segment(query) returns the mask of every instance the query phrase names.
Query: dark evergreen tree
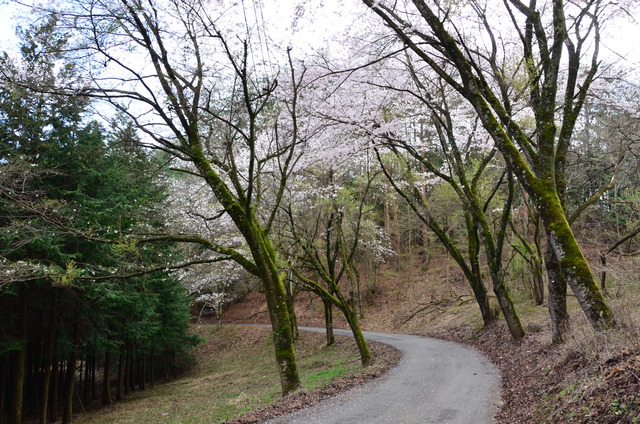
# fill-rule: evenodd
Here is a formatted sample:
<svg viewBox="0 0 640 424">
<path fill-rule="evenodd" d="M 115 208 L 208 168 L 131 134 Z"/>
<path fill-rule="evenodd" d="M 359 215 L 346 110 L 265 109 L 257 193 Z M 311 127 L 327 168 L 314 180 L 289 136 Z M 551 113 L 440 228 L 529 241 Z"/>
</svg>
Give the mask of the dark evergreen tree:
<svg viewBox="0 0 640 424">
<path fill-rule="evenodd" d="M 74 399 L 97 400 L 97 376 L 106 376 L 101 384 L 103 404 L 111 403 L 111 373 L 116 357 L 127 358 L 129 387 L 144 388 L 147 380 L 153 380 L 154 370 L 147 362 L 163 366 L 175 375 L 176 359 L 187 353 L 197 340 L 187 334 L 188 301 L 179 283 L 165 270 L 166 258 L 174 255 L 176 247 L 168 243 L 141 249 L 122 235 L 128 232 L 163 228 L 159 206 L 165 195 L 152 160 L 139 147 L 134 133 L 113 131 L 111 136 L 96 122 L 85 123 L 87 103 L 83 97 L 57 96 L 48 88 L 74 80 L 74 63 L 64 63 L 53 55 L 42 53 L 46 44 L 64 45 L 65 36 L 57 31 L 55 16 L 42 26 L 22 31 L 22 62 L 14 63 L 5 56 L 2 60 L 4 77 L 19 74 L 29 77 L 42 91 L 27 91 L 7 80 L 0 90 L 0 269 L 3 275 L 0 285 L 0 400 L 0 420 L 16 424 L 23 422 L 23 413 L 44 423 L 62 414 L 62 422 L 71 422 Z"/>
</svg>

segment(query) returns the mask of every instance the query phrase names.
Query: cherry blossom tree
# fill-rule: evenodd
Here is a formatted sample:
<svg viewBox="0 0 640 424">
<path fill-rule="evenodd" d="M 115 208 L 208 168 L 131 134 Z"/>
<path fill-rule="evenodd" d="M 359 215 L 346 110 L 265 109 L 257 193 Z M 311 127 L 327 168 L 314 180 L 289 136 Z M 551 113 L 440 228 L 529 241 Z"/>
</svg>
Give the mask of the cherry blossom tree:
<svg viewBox="0 0 640 424">
<path fill-rule="evenodd" d="M 136 245 L 164 240 L 198 244 L 216 254 L 215 261 L 232 260 L 262 281 L 273 329 L 276 361 L 284 394 L 297 388 L 299 383 L 280 261 L 270 238 L 273 221 L 287 180 L 298 157 L 298 135 L 295 128 L 287 133 L 280 132 L 278 120 L 285 115 L 295 122 L 297 77 L 291 68 L 281 74 L 275 65 L 257 61 L 250 28 L 236 19 L 238 14 L 214 8 L 203 2 L 122 0 L 118 2 L 86 0 L 65 3 L 56 13 L 74 35 L 75 49 L 66 52 L 81 60 L 86 77 L 81 85 L 62 87 L 39 86 L 34 89 L 78 94 L 105 100 L 132 120 L 143 134 L 143 146 L 167 153 L 178 171 L 198 177 L 215 198 L 217 209 L 201 211 L 211 226 L 216 218 L 228 217 L 241 235 L 246 251 L 239 249 L 237 244 L 197 233 L 137 235 Z M 293 98 L 285 105 L 275 100 L 281 79 L 292 86 Z M 276 193 L 269 204 L 263 197 L 266 180 L 276 181 Z"/>
<path fill-rule="evenodd" d="M 550 309 L 554 340 L 561 341 L 567 324 L 566 301 L 566 283 L 572 288 L 584 312 L 594 327 L 605 328 L 614 324 L 614 318 L 600 291 L 585 257 L 570 227 L 566 210 L 566 172 L 567 154 L 577 121 L 592 83 L 598 74 L 599 64 L 598 60 L 601 22 L 609 12 L 608 3 L 600 1 L 573 3 L 558 0 L 526 3 L 519 0 L 509 0 L 500 5 L 474 1 L 463 4 L 449 2 L 430 4 L 423 0 L 392 4 L 381 1 L 363 0 L 413 53 L 473 106 L 484 128 L 491 136 L 512 172 L 532 199 L 543 221 L 554 262 L 548 263 L 550 274 Z M 523 116 L 530 116 L 534 124 L 529 130 L 522 121 Z M 489 16 L 501 16 L 500 26 Z"/>
</svg>

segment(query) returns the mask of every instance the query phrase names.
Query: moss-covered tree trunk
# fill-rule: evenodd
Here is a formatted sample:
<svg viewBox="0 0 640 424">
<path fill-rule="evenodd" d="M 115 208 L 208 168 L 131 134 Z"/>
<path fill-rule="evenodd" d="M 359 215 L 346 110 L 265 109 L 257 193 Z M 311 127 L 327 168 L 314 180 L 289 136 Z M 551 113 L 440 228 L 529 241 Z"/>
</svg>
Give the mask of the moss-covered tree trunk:
<svg viewBox="0 0 640 424">
<path fill-rule="evenodd" d="M 547 230 L 549 246 L 558 265 L 558 273 L 554 275 L 554 296 L 561 296 L 555 298 L 554 302 L 559 302 L 553 307 L 557 308 L 555 312 L 559 314 L 556 318 L 556 325 L 566 325 L 566 301 L 562 302 L 562 292 L 567 290 L 562 286 L 563 279 L 572 290 L 584 313 L 595 328 L 600 329 L 612 326 L 615 322 L 613 313 L 606 303 L 583 253 L 580 248 L 567 220 L 559 198 L 552 187 L 545 192 L 543 187 L 537 188 L 544 193 L 539 197 L 541 216 Z M 557 328 L 560 336 L 563 328 Z M 561 312 L 564 307 L 565 312 Z"/>
<path fill-rule="evenodd" d="M 287 306 L 289 314 L 290 319 L 291 331 L 294 342 L 299 338 L 299 332 L 296 312 L 295 309 L 295 298 L 292 286 L 290 275 L 288 275 L 285 285 L 287 300 Z"/>
<path fill-rule="evenodd" d="M 548 300 L 548 306 L 551 324 L 552 340 L 555 343 L 563 343 L 567 329 L 568 331 L 569 319 L 566 302 L 567 300 L 567 285 L 553 250 L 549 245 L 546 255 L 546 265 L 548 280 L 549 295 Z"/>
<path fill-rule="evenodd" d="M 287 305 L 287 297 L 282 276 L 276 266 L 276 254 L 270 242 L 264 233 L 256 218 L 249 209 L 246 219 L 239 219 L 237 223 L 238 227 L 245 237 L 250 248 L 255 265 L 262 282 L 266 298 L 268 310 L 272 327 L 276 361 L 281 381 L 282 392 L 284 396 L 299 387 L 300 383 L 294 349 L 294 342 L 291 329 L 291 322 Z"/>
<path fill-rule="evenodd" d="M 524 337 L 525 332 L 514 305 L 507 286 L 502 275 L 498 274 L 494 275 L 492 271 L 493 289 L 494 293 L 495 293 L 501 310 L 507 323 L 511 336 L 514 340 L 518 340 Z"/>
<path fill-rule="evenodd" d="M 243 195 L 237 200 L 206 158 L 199 140 L 194 141 L 191 151 L 191 157 L 193 162 L 243 236 L 251 252 L 252 262 L 243 257 L 236 256 L 232 258 L 237 261 L 248 271 L 260 278 L 264 291 L 273 333 L 276 362 L 281 382 L 283 396 L 299 387 L 300 383 L 295 357 L 294 344 L 291 328 L 291 322 L 287 305 L 287 296 L 283 281 L 283 277 L 278 270 L 277 261 L 277 255 L 268 237 L 248 201 Z"/>
<path fill-rule="evenodd" d="M 275 273 L 262 276 L 263 287 L 265 292 L 272 329 L 275 352 L 275 357 L 280 377 L 282 392 L 284 396 L 300 386 L 300 382 L 296 362 L 294 348 L 294 342 L 291 329 L 291 323 L 286 302 L 286 295 L 282 281 L 276 270 Z"/>
<path fill-rule="evenodd" d="M 465 274 L 474 294 L 477 303 L 480 309 L 483 321 L 485 327 L 491 324 L 496 318 L 491 308 L 486 287 L 483 281 L 479 258 L 480 248 L 480 242 L 474 221 L 469 213 L 465 213 L 465 219 L 467 228 L 468 242 L 468 248 L 470 268 Z"/>
<path fill-rule="evenodd" d="M 361 358 L 361 362 L 363 366 L 367 366 L 371 364 L 373 360 L 373 357 L 368 347 L 368 345 L 360 327 L 355 311 L 350 308 L 348 303 L 340 308 L 344 315 L 352 332 L 353 336 L 358 348 Z"/>
</svg>

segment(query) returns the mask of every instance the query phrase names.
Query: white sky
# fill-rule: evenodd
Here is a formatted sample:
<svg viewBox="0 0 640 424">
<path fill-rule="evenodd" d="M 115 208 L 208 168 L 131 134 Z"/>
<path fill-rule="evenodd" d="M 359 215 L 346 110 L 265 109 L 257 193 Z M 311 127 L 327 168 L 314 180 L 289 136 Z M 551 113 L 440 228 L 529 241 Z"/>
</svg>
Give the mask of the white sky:
<svg viewBox="0 0 640 424">
<path fill-rule="evenodd" d="M 366 9 L 360 0 L 263 0 L 263 8 L 254 8 L 252 0 L 238 0 L 248 11 L 248 15 L 253 15 L 253 10 L 262 16 L 260 20 L 266 23 L 282 48 L 292 45 L 295 50 L 316 50 L 324 48 L 340 48 L 332 37 L 339 33 L 343 33 L 354 27 L 354 23 L 361 21 L 362 13 L 366 13 Z M 635 22 L 633 17 L 619 18 L 614 24 L 608 23 L 602 41 L 601 57 L 606 60 L 616 61 L 622 59 L 630 66 L 640 66 L 640 7 L 636 7 Z M 0 51 L 12 51 L 17 45 L 14 34 L 20 15 L 17 11 L 17 6 L 9 0 L 0 0 Z M 300 19 L 295 18 L 296 14 L 301 15 Z"/>
</svg>

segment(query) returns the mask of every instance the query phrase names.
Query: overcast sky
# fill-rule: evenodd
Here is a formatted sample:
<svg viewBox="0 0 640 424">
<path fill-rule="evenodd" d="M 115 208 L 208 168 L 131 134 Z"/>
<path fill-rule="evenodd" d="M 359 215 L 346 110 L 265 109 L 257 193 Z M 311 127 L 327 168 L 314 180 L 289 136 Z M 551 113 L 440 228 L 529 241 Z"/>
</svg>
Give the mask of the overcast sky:
<svg viewBox="0 0 640 424">
<path fill-rule="evenodd" d="M 263 0 L 264 6 L 256 8 L 251 0 L 240 0 L 248 11 L 249 21 L 255 14 L 259 16 L 260 23 L 264 22 L 270 28 L 274 38 L 283 48 L 292 45 L 299 50 L 326 48 L 340 48 L 332 39 L 335 34 L 346 32 L 366 9 L 359 0 Z M 636 7 L 635 14 L 639 16 L 620 18 L 613 25 L 609 22 L 603 36 L 601 57 L 608 60 L 624 60 L 631 66 L 640 66 L 640 7 Z M 6 0 L 0 0 L 0 50 L 10 50 L 17 45 L 14 34 L 19 15 L 15 5 Z"/>
</svg>

